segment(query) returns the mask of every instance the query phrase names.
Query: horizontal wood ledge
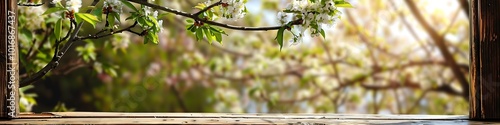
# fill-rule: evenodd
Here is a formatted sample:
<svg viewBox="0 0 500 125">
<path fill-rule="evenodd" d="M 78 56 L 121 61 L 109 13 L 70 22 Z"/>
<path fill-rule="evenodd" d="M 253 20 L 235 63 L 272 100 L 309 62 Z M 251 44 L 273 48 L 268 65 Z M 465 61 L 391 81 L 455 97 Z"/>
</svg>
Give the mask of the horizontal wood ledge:
<svg viewBox="0 0 500 125">
<path fill-rule="evenodd" d="M 354 124 L 440 124 L 485 124 L 490 122 L 473 121 L 469 121 L 467 115 L 385 115 L 363 114 L 243 114 L 221 113 L 131 113 L 109 112 L 48 112 L 46 113 L 40 113 L 36 114 L 32 113 L 21 113 L 17 118 L 9 120 L 4 120 L 0 121 L 0 124 L 337 124 L 341 123 Z"/>
</svg>

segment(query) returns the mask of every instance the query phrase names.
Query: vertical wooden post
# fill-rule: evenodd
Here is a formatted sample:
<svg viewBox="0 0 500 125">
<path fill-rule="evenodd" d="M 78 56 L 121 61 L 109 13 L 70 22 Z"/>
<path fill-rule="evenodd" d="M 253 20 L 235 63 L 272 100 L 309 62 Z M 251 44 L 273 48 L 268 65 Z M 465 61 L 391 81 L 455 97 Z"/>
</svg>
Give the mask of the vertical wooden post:
<svg viewBox="0 0 500 125">
<path fill-rule="evenodd" d="M 19 61 L 18 50 L 17 30 L 18 21 L 17 0 L 0 0 L 0 7 L 1 5 L 0 14 L 0 65 L 0 118 L 14 118 L 18 115 L 19 111 L 19 95 L 18 91 L 19 85 L 19 72 L 18 59 Z"/>
<path fill-rule="evenodd" d="M 473 120 L 496 120 L 500 119 L 500 0 L 470 0 L 470 22 L 471 26 L 470 57 L 470 110 L 469 117 Z"/>
</svg>

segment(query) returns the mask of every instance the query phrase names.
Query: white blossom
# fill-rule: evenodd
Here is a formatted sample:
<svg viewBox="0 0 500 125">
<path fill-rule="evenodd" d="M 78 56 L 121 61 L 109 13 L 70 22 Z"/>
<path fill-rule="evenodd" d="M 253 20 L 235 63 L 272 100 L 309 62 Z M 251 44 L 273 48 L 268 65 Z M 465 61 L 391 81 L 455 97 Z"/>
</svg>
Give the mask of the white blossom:
<svg viewBox="0 0 500 125">
<path fill-rule="evenodd" d="M 123 5 L 121 1 L 119 0 L 105 0 L 104 3 L 104 7 L 111 7 L 113 12 L 120 13 L 122 12 L 122 9 Z"/>
<path fill-rule="evenodd" d="M 286 7 L 286 12 L 292 14 L 292 18 L 295 20 L 301 19 L 303 24 L 294 26 L 294 29 L 298 29 L 294 34 L 293 42 L 300 42 L 306 29 L 309 29 L 312 37 L 317 36 L 322 32 L 322 26 L 326 26 L 331 27 L 339 17 L 340 11 L 338 11 L 334 4 L 333 0 L 327 0 L 323 3 L 324 2 L 311 2 L 308 0 L 295 0 Z M 280 17 L 280 23 L 284 19 Z"/>
<path fill-rule="evenodd" d="M 222 2 L 224 6 L 220 7 L 221 8 L 222 16 L 225 18 L 234 20 L 239 19 L 244 17 L 246 13 L 246 9 L 245 5 L 244 0 L 222 0 Z"/>
<path fill-rule="evenodd" d="M 41 28 L 42 28 L 42 24 L 44 24 L 44 18 L 47 16 L 43 15 L 42 15 L 45 11 L 46 9 L 41 6 L 36 6 L 38 7 L 19 7 L 19 12 L 27 17 L 38 17 L 36 18 L 26 18 L 26 22 L 23 26 L 30 30 L 35 30 Z"/>
<path fill-rule="evenodd" d="M 158 20 L 158 24 L 160 28 L 160 32 L 164 31 L 163 30 L 163 20 Z"/>
<path fill-rule="evenodd" d="M 153 17 L 157 18 L 158 16 L 158 11 L 155 10 L 153 13 Z"/>
<path fill-rule="evenodd" d="M 52 0 L 51 2 L 52 4 L 56 4 L 62 1 L 60 0 Z"/>
<path fill-rule="evenodd" d="M 68 11 L 79 12 L 79 7 L 80 9 L 82 5 L 82 1 L 80 0 L 68 0 L 66 3 L 66 9 L 67 7 Z"/>
</svg>

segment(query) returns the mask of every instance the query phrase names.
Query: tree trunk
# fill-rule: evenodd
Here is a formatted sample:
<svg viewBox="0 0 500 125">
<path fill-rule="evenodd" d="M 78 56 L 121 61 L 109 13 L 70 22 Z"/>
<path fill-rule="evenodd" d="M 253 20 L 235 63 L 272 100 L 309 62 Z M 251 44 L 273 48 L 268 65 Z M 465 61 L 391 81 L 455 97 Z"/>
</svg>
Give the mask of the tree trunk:
<svg viewBox="0 0 500 125">
<path fill-rule="evenodd" d="M 469 118 L 475 120 L 496 120 L 500 119 L 500 0 L 470 0 L 470 18 L 471 30 L 470 53 L 470 109 Z"/>
</svg>

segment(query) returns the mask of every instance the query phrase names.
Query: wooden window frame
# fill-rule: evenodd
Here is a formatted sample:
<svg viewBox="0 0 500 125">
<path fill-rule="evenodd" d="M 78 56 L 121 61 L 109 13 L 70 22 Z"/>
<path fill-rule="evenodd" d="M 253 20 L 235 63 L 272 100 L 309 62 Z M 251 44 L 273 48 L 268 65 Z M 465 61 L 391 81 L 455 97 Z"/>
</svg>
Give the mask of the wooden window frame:
<svg viewBox="0 0 500 125">
<path fill-rule="evenodd" d="M 469 119 L 474 120 L 481 120 L 500 119 L 500 12 L 500 0 L 469 0 L 470 37 L 471 35 L 470 44 L 470 85 L 469 90 L 470 106 Z M 0 22 L 0 40 L 5 41 L 0 44 L 1 63 L 0 64 L 0 88 L 1 92 L 0 99 L 0 118 L 16 118 L 19 113 L 18 98 L 11 99 L 18 95 L 19 75 L 18 73 L 19 69 L 18 65 L 11 65 L 19 63 L 17 36 L 17 30 L 13 33 L 5 29 L 9 27 L 12 29 L 17 29 L 17 20 L 17 15 L 9 12 L 17 12 L 17 0 L 0 0 L 0 6 L 2 6 L 0 13 L 1 17 Z M 8 19 L 16 19 L 15 23 L 9 25 Z M 13 51 L 10 56 L 7 47 L 12 47 Z M 9 41 L 14 41 L 13 46 L 9 46 Z M 9 34 L 16 37 L 9 39 Z M 12 81 L 9 76 L 15 77 Z M 14 57 L 14 61 L 9 59 Z M 6 71 L 12 67 L 12 70 Z"/>
</svg>

